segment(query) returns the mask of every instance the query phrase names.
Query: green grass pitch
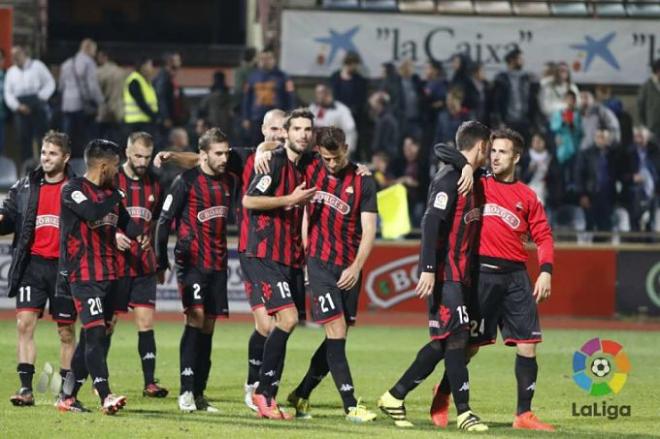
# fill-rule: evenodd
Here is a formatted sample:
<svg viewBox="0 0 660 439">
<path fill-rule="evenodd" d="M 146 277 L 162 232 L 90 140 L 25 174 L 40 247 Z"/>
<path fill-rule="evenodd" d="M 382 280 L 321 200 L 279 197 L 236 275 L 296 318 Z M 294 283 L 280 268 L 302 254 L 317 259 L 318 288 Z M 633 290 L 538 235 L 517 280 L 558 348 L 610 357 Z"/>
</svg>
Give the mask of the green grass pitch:
<svg viewBox="0 0 660 439">
<path fill-rule="evenodd" d="M 129 397 L 127 407 L 115 417 L 104 416 L 97 410 L 89 414 L 58 413 L 52 405 L 50 394 L 37 394 L 36 408 L 14 408 L 7 399 L 18 387 L 15 359 L 15 331 L 13 321 L 1 321 L 0 326 L 0 350 L 3 354 L 0 363 L 0 438 L 123 438 L 154 437 L 159 439 L 180 437 L 267 438 L 431 438 L 468 435 L 455 430 L 455 411 L 450 412 L 450 428 L 441 432 L 430 424 L 427 413 L 433 384 L 444 368 L 441 364 L 432 376 L 407 397 L 409 419 L 416 425 L 412 430 L 399 430 L 379 412 L 379 419 L 368 425 L 353 425 L 343 420 L 339 397 L 329 376 L 312 395 L 313 420 L 285 422 L 259 420 L 243 404 L 243 384 L 246 374 L 246 344 L 251 331 L 251 325 L 219 321 L 214 339 L 213 366 L 207 394 L 220 410 L 219 414 L 180 414 L 176 402 L 178 391 L 178 347 L 182 325 L 173 323 L 158 323 L 156 330 L 158 350 L 157 376 L 162 384 L 171 390 L 171 396 L 163 400 L 146 399 L 141 396 L 142 378 L 137 351 L 137 337 L 132 322 L 121 321 L 113 340 L 109 361 L 112 389 Z M 490 431 L 480 435 L 491 437 L 527 437 L 626 438 L 659 436 L 660 405 L 657 396 L 659 388 L 660 334 L 649 332 L 546 330 L 539 354 L 540 373 L 533 406 L 541 419 L 555 425 L 558 430 L 556 434 L 519 432 L 510 427 L 515 406 L 514 350 L 501 345 L 485 348 L 470 365 L 472 408 L 490 425 Z M 408 365 L 427 338 L 425 328 L 381 327 L 358 327 L 349 334 L 348 353 L 357 392 L 369 408 L 376 409 L 377 397 L 391 386 Z M 588 396 L 574 384 L 571 377 L 572 355 L 585 341 L 596 336 L 617 340 L 622 344 L 631 361 L 632 369 L 622 392 L 613 397 L 599 398 Z M 286 367 L 279 399 L 283 401 L 305 372 L 310 356 L 322 338 L 322 330 L 299 327 L 289 341 Z M 58 345 L 54 324 L 45 321 L 40 323 L 37 332 L 38 353 L 37 372 L 47 360 L 58 370 Z M 603 417 L 576 417 L 572 415 L 572 404 L 582 405 L 597 403 L 600 410 L 603 400 L 608 405 L 630 405 L 631 416 L 610 420 Z M 92 395 L 88 381 L 79 395 L 89 408 L 98 408 L 98 399 Z"/>
</svg>

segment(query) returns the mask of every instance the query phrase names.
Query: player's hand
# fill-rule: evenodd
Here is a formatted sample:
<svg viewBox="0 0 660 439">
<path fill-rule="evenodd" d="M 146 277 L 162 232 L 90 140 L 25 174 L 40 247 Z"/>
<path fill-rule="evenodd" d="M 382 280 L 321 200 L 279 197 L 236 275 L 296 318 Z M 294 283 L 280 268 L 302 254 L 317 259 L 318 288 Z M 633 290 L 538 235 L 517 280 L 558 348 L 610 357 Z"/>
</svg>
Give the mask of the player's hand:
<svg viewBox="0 0 660 439">
<path fill-rule="evenodd" d="M 546 272 L 541 272 L 538 277 L 536 281 L 533 293 L 534 298 L 536 299 L 536 303 L 540 303 L 544 301 L 550 297 L 551 293 L 551 274 Z"/>
<path fill-rule="evenodd" d="M 352 263 L 350 266 L 343 270 L 339 279 L 336 286 L 342 290 L 349 290 L 354 287 L 358 280 L 359 276 L 359 271 L 357 267 Z"/>
<path fill-rule="evenodd" d="M 167 163 L 172 157 L 172 153 L 167 151 L 162 151 L 157 153 L 153 160 L 153 163 L 156 168 L 160 168 L 163 164 Z"/>
<path fill-rule="evenodd" d="M 357 164 L 357 170 L 356 172 L 358 176 L 370 176 L 373 174 L 372 173 L 368 166 L 364 164 Z"/>
<path fill-rule="evenodd" d="M 317 190 L 315 186 L 308 189 L 305 188 L 306 184 L 304 182 L 295 188 L 295 189 L 289 196 L 291 206 L 299 205 L 303 205 L 312 199 Z"/>
<path fill-rule="evenodd" d="M 131 240 L 124 234 L 120 232 L 116 232 L 115 236 L 116 238 L 116 244 L 117 248 L 121 251 L 125 251 L 130 249 L 131 247 Z"/>
<path fill-rule="evenodd" d="M 435 281 L 435 273 L 429 272 L 423 272 L 420 276 L 420 278 L 416 288 L 416 295 L 420 298 L 424 298 L 428 296 L 433 292 Z"/>
<path fill-rule="evenodd" d="M 461 171 L 461 176 L 457 182 L 459 195 L 466 196 L 472 189 L 474 181 L 474 171 L 470 164 L 466 164 Z"/>
<path fill-rule="evenodd" d="M 272 157 L 272 151 L 262 151 L 255 154 L 254 168 L 257 174 L 266 174 L 270 172 L 270 168 L 269 163 Z"/>
<path fill-rule="evenodd" d="M 142 250 L 146 250 L 150 245 L 150 237 L 147 235 L 140 235 L 139 237 L 138 235 L 137 241 L 139 244 Z"/>
<path fill-rule="evenodd" d="M 158 270 L 156 274 L 158 284 L 163 285 L 165 282 L 165 270 Z"/>
</svg>

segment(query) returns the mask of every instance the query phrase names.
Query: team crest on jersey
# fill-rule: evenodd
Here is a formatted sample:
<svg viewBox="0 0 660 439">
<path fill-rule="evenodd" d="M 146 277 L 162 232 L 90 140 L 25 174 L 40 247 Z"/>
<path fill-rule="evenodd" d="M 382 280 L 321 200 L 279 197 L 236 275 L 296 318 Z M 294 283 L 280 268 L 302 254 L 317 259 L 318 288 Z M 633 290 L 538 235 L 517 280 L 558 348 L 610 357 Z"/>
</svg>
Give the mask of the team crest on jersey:
<svg viewBox="0 0 660 439">
<path fill-rule="evenodd" d="M 59 216 L 53 215 L 39 215 L 36 219 L 35 229 L 38 229 L 42 227 L 50 227 L 59 228 Z"/>
<path fill-rule="evenodd" d="M 259 191 L 263 193 L 270 187 L 272 180 L 271 176 L 267 175 L 263 175 L 260 179 L 256 186 L 256 187 Z"/>
<path fill-rule="evenodd" d="M 353 186 L 348 186 L 345 191 L 348 194 L 353 194 L 354 192 Z"/>
<path fill-rule="evenodd" d="M 110 213 L 105 216 L 102 219 L 90 222 L 89 225 L 90 228 L 94 229 L 105 226 L 111 226 L 116 227 L 118 220 L 118 214 Z"/>
<path fill-rule="evenodd" d="M 336 210 L 343 215 L 347 215 L 351 210 L 349 205 L 345 202 L 336 196 L 332 194 L 322 191 L 317 191 L 314 196 L 312 202 L 317 203 L 321 203 L 326 205 Z"/>
<path fill-rule="evenodd" d="M 500 217 L 503 221 L 513 229 L 517 229 L 520 225 L 520 220 L 514 213 L 503 207 L 496 204 L 491 203 L 487 203 L 484 207 L 483 216 L 496 216 Z"/>
<path fill-rule="evenodd" d="M 473 208 L 468 212 L 464 215 L 463 219 L 465 224 L 469 224 L 470 222 L 479 221 L 481 218 L 481 212 L 479 208 Z"/>
<path fill-rule="evenodd" d="M 148 200 L 151 204 L 152 203 L 155 201 L 155 198 L 153 194 L 150 194 L 148 198 Z"/>
<path fill-rule="evenodd" d="M 129 206 L 131 207 L 126 207 L 126 209 L 132 218 L 138 218 L 142 219 L 146 221 L 151 221 L 152 217 L 152 212 L 148 209 L 143 207 L 137 206 Z"/>
<path fill-rule="evenodd" d="M 523 205 L 521 201 L 518 201 L 516 204 L 516 208 L 518 211 L 522 211 L 523 209 Z"/>
<path fill-rule="evenodd" d="M 448 196 L 446 192 L 439 192 L 436 196 L 434 200 L 433 206 L 438 209 L 444 210 L 447 206 L 448 200 Z"/>
<path fill-rule="evenodd" d="M 210 208 L 200 211 L 197 216 L 198 220 L 203 223 L 212 219 L 222 217 L 226 217 L 228 211 L 227 207 L 223 206 L 215 206 Z"/>
</svg>

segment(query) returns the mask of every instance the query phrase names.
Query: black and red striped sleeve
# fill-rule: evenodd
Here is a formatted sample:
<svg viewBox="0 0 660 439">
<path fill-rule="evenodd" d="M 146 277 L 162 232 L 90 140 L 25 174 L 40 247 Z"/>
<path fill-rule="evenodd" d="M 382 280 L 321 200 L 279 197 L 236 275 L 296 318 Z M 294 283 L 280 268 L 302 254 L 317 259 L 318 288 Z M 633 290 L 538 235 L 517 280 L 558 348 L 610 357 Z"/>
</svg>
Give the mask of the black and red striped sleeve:
<svg viewBox="0 0 660 439">
<path fill-rule="evenodd" d="M 81 181 L 77 180 L 71 180 L 63 186 L 61 198 L 62 200 L 62 205 L 68 208 L 77 216 L 85 221 L 95 221 L 101 219 L 113 210 L 117 204 L 121 203 L 122 197 L 118 191 L 114 191 L 107 199 L 99 203 L 90 200 L 84 193 Z"/>
<path fill-rule="evenodd" d="M 542 272 L 552 273 L 554 258 L 554 242 L 551 228 L 550 227 L 543 206 L 535 194 L 531 194 L 530 199 L 530 206 L 529 215 L 527 220 L 531 239 L 537 246 L 538 261 Z"/>
<path fill-rule="evenodd" d="M 283 162 L 281 154 L 274 154 L 269 163 L 269 172 L 265 174 L 254 174 L 246 193 L 249 196 L 273 196 L 280 182 L 280 178 Z M 286 161 L 286 156 L 284 153 L 284 158 Z"/>
<path fill-rule="evenodd" d="M 426 208 L 421 225 L 422 232 L 419 267 L 419 272 L 435 272 L 437 267 L 437 257 L 436 253 L 438 240 L 440 233 L 446 233 L 450 230 L 457 191 L 457 174 L 454 172 L 444 173 L 441 175 L 436 175 L 431 184 L 429 189 Z"/>
<path fill-rule="evenodd" d="M 169 190 L 164 200 L 156 228 L 156 244 L 155 248 L 158 270 L 166 270 L 169 266 L 168 253 L 167 248 L 172 222 L 175 218 L 179 218 L 188 198 L 188 185 L 186 181 L 183 177 L 184 174 L 176 177 Z"/>
</svg>

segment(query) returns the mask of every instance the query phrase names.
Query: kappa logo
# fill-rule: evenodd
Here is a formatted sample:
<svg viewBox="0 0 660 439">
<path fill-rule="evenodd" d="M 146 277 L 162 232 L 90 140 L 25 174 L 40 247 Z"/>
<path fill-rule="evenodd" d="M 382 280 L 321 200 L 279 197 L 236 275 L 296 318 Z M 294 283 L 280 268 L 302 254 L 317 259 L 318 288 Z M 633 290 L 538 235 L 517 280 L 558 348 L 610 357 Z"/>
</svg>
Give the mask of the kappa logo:
<svg viewBox="0 0 660 439">
<path fill-rule="evenodd" d="M 42 227 L 50 227 L 59 228 L 59 216 L 53 215 L 39 215 L 36 219 L 35 229 L 38 229 Z"/>
<path fill-rule="evenodd" d="M 484 204 L 483 216 L 496 216 L 500 217 L 503 221 L 513 229 L 517 229 L 520 225 L 521 221 L 514 213 L 503 207 L 499 205 L 491 203 Z"/>
<path fill-rule="evenodd" d="M 93 383 L 94 385 L 99 383 L 106 382 L 107 380 L 107 379 L 100 377 L 96 377 L 93 381 Z"/>
<path fill-rule="evenodd" d="M 90 228 L 94 229 L 105 226 L 109 226 L 116 227 L 118 220 L 118 214 L 110 213 L 105 216 L 102 219 L 90 222 L 89 225 Z"/>
<path fill-rule="evenodd" d="M 370 299 L 373 304 L 381 308 L 389 308 L 408 299 L 415 297 L 415 288 L 418 281 L 417 268 L 419 257 L 418 255 L 410 255 L 385 264 L 370 272 L 365 283 L 365 288 Z"/>
<path fill-rule="evenodd" d="M 181 373 L 181 376 L 194 376 L 194 372 L 192 369 L 192 368 L 187 367 L 189 368 L 185 368 Z"/>
<path fill-rule="evenodd" d="M 461 387 L 460 387 L 458 391 L 460 392 L 464 391 L 468 391 L 470 387 L 469 386 L 469 382 L 464 382 Z"/>
<path fill-rule="evenodd" d="M 143 358 L 142 356 L 142 360 L 147 360 L 151 359 L 155 360 L 156 358 L 155 354 L 152 352 L 148 352 Z"/>
<path fill-rule="evenodd" d="M 142 219 L 146 221 L 151 221 L 152 217 L 152 212 L 148 209 L 143 207 L 137 206 L 130 206 L 125 208 L 132 218 L 137 218 Z"/>
<path fill-rule="evenodd" d="M 317 191 L 313 197 L 312 202 L 324 204 L 336 210 L 343 215 L 347 215 L 351 210 L 349 205 L 345 202 L 336 196 L 332 194 L 322 191 Z"/>
<path fill-rule="evenodd" d="M 226 217 L 228 212 L 228 208 L 224 206 L 215 206 L 210 208 L 200 211 L 197 216 L 198 221 L 203 223 L 210 220 L 215 218 Z"/>
<path fill-rule="evenodd" d="M 342 384 L 339 390 L 341 392 L 348 392 L 353 390 L 354 389 L 352 385 L 348 384 Z"/>
</svg>

